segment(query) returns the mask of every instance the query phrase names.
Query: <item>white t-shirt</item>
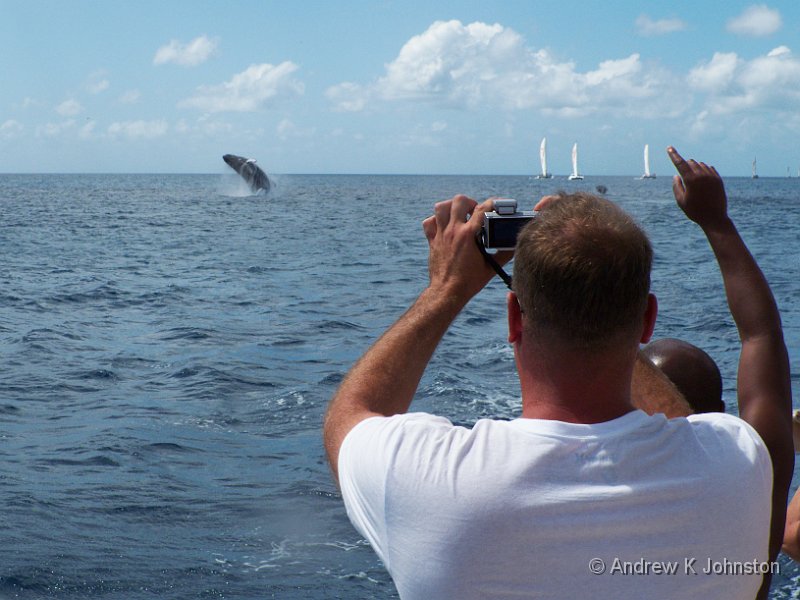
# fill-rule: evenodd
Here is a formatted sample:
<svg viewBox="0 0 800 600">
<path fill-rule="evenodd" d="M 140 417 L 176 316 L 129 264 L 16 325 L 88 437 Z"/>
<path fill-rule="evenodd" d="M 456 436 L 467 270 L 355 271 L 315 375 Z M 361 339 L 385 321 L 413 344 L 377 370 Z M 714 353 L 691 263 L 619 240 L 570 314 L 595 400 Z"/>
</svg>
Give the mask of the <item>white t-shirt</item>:
<svg viewBox="0 0 800 600">
<path fill-rule="evenodd" d="M 443 417 L 420 413 L 364 419 L 346 436 L 340 451 L 338 467 L 341 490 L 350 520 L 378 553 L 404 599 L 573 598 L 753 599 L 761 584 L 762 568 L 767 568 L 773 470 L 768 452 L 755 430 L 736 416 L 714 413 L 675 419 L 634 411 L 612 421 L 589 425 L 537 419 L 479 420 L 472 429 L 456 426 Z"/>
</svg>

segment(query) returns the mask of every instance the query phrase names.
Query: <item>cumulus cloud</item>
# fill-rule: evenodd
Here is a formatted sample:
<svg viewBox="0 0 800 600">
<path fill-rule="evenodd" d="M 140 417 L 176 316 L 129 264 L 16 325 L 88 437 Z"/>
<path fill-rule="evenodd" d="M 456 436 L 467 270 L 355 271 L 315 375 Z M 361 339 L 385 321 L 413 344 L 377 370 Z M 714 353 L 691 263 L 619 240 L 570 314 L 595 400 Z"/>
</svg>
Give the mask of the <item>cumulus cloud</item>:
<svg viewBox="0 0 800 600">
<path fill-rule="evenodd" d="M 208 60 L 216 51 L 218 44 L 218 40 L 202 35 L 185 44 L 183 44 L 176 40 L 172 40 L 167 44 L 159 48 L 154 56 L 153 63 L 157 65 L 172 63 L 182 66 L 191 67 L 201 64 Z"/>
<path fill-rule="evenodd" d="M 267 63 L 252 65 L 244 71 L 233 76 L 231 80 L 222 84 L 211 86 L 200 86 L 193 96 L 180 102 L 179 107 L 196 108 L 210 113 L 227 111 L 238 112 L 250 112 L 272 105 L 280 99 L 302 94 L 304 90 L 303 84 L 291 76 L 299 67 L 288 60 L 276 66 Z"/>
<path fill-rule="evenodd" d="M 55 109 L 57 113 L 63 116 L 74 116 L 80 113 L 83 109 L 82 105 L 74 99 L 69 99 L 57 105 Z"/>
<path fill-rule="evenodd" d="M 773 34 L 781 28 L 782 24 L 782 19 L 778 10 L 771 9 L 762 4 L 749 6 L 742 14 L 728 21 L 727 28 L 731 33 L 755 37 L 767 36 Z"/>
<path fill-rule="evenodd" d="M 106 77 L 106 72 L 102 70 L 90 74 L 86 83 L 86 89 L 92 94 L 98 94 L 109 88 L 110 84 L 109 80 Z"/>
<path fill-rule="evenodd" d="M 747 61 L 734 53 L 715 54 L 711 61 L 700 65 L 691 71 L 688 77 L 689 85 L 705 93 L 694 127 L 696 131 L 703 131 L 723 122 L 726 117 L 734 116 L 755 119 L 761 114 L 767 115 L 769 122 L 789 123 L 796 114 L 796 107 L 800 101 L 800 61 L 787 46 L 779 46 L 765 55 Z"/>
<path fill-rule="evenodd" d="M 335 110 L 346 112 L 359 112 L 365 108 L 370 96 L 370 90 L 364 86 L 350 82 L 343 82 L 343 83 L 332 86 L 326 90 L 325 95 L 334 105 Z"/>
<path fill-rule="evenodd" d="M 725 90 L 733 81 L 737 68 L 739 67 L 740 61 L 736 53 L 715 53 L 709 62 L 700 64 L 689 72 L 687 79 L 688 83 L 695 89 L 708 92 L 715 92 L 719 93 Z"/>
<path fill-rule="evenodd" d="M 9 139 L 13 138 L 22 133 L 24 128 L 22 124 L 17 121 L 13 119 L 10 119 L 0 124 L 0 138 L 5 139 Z"/>
<path fill-rule="evenodd" d="M 141 120 L 135 121 L 113 122 L 107 129 L 108 134 L 113 137 L 121 136 L 133 139 L 152 139 L 161 137 L 167 133 L 168 129 L 168 123 L 164 120 L 153 120 L 149 121 Z"/>
<path fill-rule="evenodd" d="M 92 138 L 96 125 L 95 121 L 89 121 L 79 128 L 78 134 L 79 138 L 84 140 Z"/>
<path fill-rule="evenodd" d="M 387 65 L 385 74 L 371 84 L 363 85 L 348 82 L 329 88 L 326 93 L 337 110 L 361 110 L 376 100 L 429 102 L 453 108 L 471 109 L 488 107 L 515 110 L 535 109 L 563 116 L 580 116 L 603 110 L 656 116 L 672 110 L 676 103 L 683 104 L 669 77 L 654 67 L 644 69 L 638 53 L 622 59 L 602 61 L 595 70 L 581 73 L 573 62 L 556 59 L 547 49 L 534 50 L 526 46 L 522 37 L 512 29 L 478 22 L 466 25 L 454 20 L 434 22 L 425 32 L 410 39 L 401 49 L 397 57 Z M 651 99 L 650 103 L 642 103 L 641 99 Z"/>
<path fill-rule="evenodd" d="M 646 15 L 640 15 L 636 20 L 635 24 L 637 33 L 642 36 L 648 37 L 668 34 L 686 29 L 686 23 L 680 19 L 676 18 L 655 20 Z"/>
<path fill-rule="evenodd" d="M 121 94 L 119 98 L 119 102 L 123 104 L 134 104 L 138 102 L 141 97 L 140 91 L 136 89 L 131 89 L 133 90 L 128 90 Z"/>
<path fill-rule="evenodd" d="M 53 123 L 51 122 L 40 125 L 36 128 L 36 137 L 55 137 L 59 136 L 65 132 L 74 129 L 76 123 L 74 119 L 69 119 L 59 123 Z"/>
<path fill-rule="evenodd" d="M 276 132 L 279 138 L 284 141 L 293 138 L 312 138 L 316 133 L 316 128 L 312 127 L 301 127 L 292 122 L 291 120 L 285 118 L 276 126 Z"/>
</svg>

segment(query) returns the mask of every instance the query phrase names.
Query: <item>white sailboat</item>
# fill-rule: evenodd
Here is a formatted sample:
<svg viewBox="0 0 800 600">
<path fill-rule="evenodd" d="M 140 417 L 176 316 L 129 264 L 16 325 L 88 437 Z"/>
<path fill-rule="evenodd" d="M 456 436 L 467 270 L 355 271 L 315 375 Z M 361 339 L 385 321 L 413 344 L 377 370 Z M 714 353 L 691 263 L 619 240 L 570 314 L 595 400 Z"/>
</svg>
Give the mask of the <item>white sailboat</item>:
<svg viewBox="0 0 800 600">
<path fill-rule="evenodd" d="M 543 137 L 540 147 L 540 155 L 541 173 L 535 177 L 538 179 L 547 179 L 552 178 L 552 174 L 547 171 L 546 150 L 546 137 Z"/>
<path fill-rule="evenodd" d="M 572 172 L 568 179 L 571 180 L 582 180 L 585 178 L 578 173 L 577 160 L 577 142 L 573 145 L 572 152 Z"/>
<path fill-rule="evenodd" d="M 645 143 L 644 150 L 644 173 L 641 177 L 641 179 L 655 179 L 656 177 L 655 173 L 650 173 L 649 152 L 649 145 Z"/>
</svg>

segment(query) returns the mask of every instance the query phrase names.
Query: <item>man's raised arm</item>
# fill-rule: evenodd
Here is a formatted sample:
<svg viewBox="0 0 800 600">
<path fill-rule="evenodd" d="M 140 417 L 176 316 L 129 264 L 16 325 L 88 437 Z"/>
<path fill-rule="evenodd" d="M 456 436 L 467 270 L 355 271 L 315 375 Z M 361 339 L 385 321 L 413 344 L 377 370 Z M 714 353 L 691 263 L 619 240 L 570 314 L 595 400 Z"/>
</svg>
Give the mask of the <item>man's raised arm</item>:
<svg viewBox="0 0 800 600">
<path fill-rule="evenodd" d="M 727 212 L 727 200 L 722 179 L 714 168 L 694 160 L 686 161 L 670 146 L 668 153 L 680 175 L 673 179 L 673 190 L 677 202 L 688 218 L 700 225 L 707 238 L 719 264 L 731 313 L 738 330 L 742 346 L 738 371 L 737 392 L 740 417 L 754 427 L 769 449 L 773 467 L 772 520 L 770 542 L 770 559 L 775 560 L 783 538 L 786 503 L 794 465 L 791 420 L 792 403 L 789 363 L 778 309 L 766 279 L 740 236 Z M 770 576 L 766 576 L 758 597 L 766 597 Z"/>
<path fill-rule="evenodd" d="M 492 200 L 479 205 L 467 196 L 458 196 L 436 204 L 434 214 L 422 223 L 429 245 L 429 285 L 409 309 L 362 357 L 351 369 L 329 405 L 325 418 L 323 435 L 326 452 L 334 477 L 338 480 L 338 452 L 347 433 L 361 421 L 372 416 L 388 416 L 407 412 L 424 371 L 444 333 L 469 300 L 485 286 L 494 274 L 478 250 L 474 239 L 482 226 L 484 213 L 492 209 Z M 497 254 L 496 259 L 503 264 L 511 259 L 511 251 Z"/>
</svg>

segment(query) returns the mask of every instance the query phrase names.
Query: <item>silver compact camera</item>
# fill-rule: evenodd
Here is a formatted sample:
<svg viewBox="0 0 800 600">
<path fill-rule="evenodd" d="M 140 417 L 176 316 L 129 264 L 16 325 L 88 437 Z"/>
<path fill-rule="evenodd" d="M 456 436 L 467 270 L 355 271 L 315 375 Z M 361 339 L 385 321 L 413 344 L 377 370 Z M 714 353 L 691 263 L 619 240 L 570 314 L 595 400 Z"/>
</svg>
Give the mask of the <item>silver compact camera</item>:
<svg viewBox="0 0 800 600">
<path fill-rule="evenodd" d="M 483 228 L 481 234 L 481 240 L 485 248 L 496 250 L 514 250 L 518 234 L 523 227 L 536 215 L 536 211 L 517 211 L 517 200 L 508 198 L 499 198 L 494 200 L 494 211 L 485 213 Z"/>
</svg>

